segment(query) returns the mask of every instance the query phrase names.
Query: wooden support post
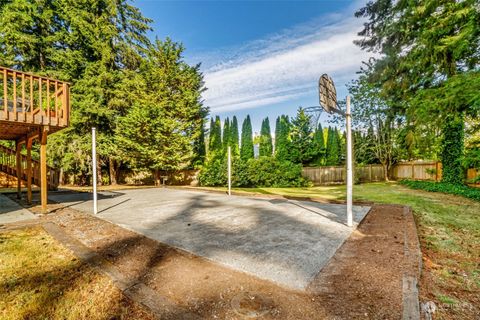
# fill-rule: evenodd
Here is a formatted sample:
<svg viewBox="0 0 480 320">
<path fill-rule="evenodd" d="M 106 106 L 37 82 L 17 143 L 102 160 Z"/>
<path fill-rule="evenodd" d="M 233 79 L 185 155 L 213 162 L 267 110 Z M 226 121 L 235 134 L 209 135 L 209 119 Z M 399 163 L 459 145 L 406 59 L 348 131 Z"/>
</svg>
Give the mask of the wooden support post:
<svg viewBox="0 0 480 320">
<path fill-rule="evenodd" d="M 47 195 L 47 173 L 46 152 L 47 142 L 48 130 L 48 126 L 44 126 L 41 130 L 40 135 L 40 177 L 41 199 L 41 210 L 44 215 L 48 212 L 47 204 L 48 200 Z"/>
<path fill-rule="evenodd" d="M 31 184 L 32 178 L 32 166 L 31 151 L 33 140 L 32 138 L 28 139 L 28 137 L 26 141 L 27 157 L 27 169 L 26 167 L 27 173 L 27 202 L 29 204 L 33 203 L 32 202 L 32 182 Z"/>
<path fill-rule="evenodd" d="M 21 143 L 17 141 L 16 144 L 16 167 L 17 187 L 17 199 L 21 199 L 21 193 L 22 175 L 21 156 Z"/>
</svg>

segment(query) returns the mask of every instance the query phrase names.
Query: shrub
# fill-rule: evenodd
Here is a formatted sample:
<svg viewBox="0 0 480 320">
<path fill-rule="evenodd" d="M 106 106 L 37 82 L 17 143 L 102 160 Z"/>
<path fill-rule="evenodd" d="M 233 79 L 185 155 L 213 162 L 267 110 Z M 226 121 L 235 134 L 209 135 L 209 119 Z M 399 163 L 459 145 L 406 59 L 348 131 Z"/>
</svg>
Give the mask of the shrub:
<svg viewBox="0 0 480 320">
<path fill-rule="evenodd" d="M 299 164 L 294 164 L 288 161 L 280 161 L 272 157 L 261 157 L 257 159 L 252 159 L 248 161 L 248 177 L 252 186 L 261 187 L 299 187 L 308 185 L 308 180 L 302 177 L 302 166 Z"/>
<path fill-rule="evenodd" d="M 311 183 L 301 175 L 303 166 L 286 161 L 281 161 L 272 157 L 261 157 L 257 159 L 249 159 L 247 162 L 239 158 L 235 158 L 232 165 L 232 185 L 236 187 L 296 187 L 309 186 Z M 199 181 L 202 186 L 227 186 L 227 165 L 225 161 L 218 160 L 206 164 L 201 170 L 199 176 Z"/>
<path fill-rule="evenodd" d="M 463 185 L 439 182 L 423 181 L 402 180 L 404 181 L 399 182 L 413 189 L 419 189 L 432 192 L 441 192 L 449 194 L 457 195 L 461 196 L 475 200 L 480 201 L 480 189 L 470 187 Z"/>
<path fill-rule="evenodd" d="M 200 171 L 198 179 L 200 184 L 203 186 L 225 186 L 227 183 L 227 164 L 225 160 L 219 158 L 209 161 L 204 165 Z"/>
</svg>

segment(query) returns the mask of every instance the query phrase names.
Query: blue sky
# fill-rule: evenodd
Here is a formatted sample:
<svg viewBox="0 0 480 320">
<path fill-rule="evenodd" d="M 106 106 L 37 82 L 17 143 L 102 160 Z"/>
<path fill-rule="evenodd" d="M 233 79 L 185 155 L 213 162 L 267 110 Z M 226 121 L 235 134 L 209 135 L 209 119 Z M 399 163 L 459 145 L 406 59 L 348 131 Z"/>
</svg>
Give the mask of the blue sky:
<svg viewBox="0 0 480 320">
<path fill-rule="evenodd" d="M 207 89 L 203 97 L 213 116 L 219 115 L 223 118 L 237 115 L 240 123 L 247 114 L 251 115 L 254 131 L 258 132 L 263 118 L 269 116 L 273 132 L 275 118 L 282 113 L 293 116 L 299 106 L 318 105 L 317 82 L 321 73 L 329 73 L 336 82 L 339 99 L 346 95 L 345 83 L 355 78 L 362 61 L 368 60 L 369 54 L 358 49 L 352 43 L 363 22 L 353 17 L 354 11 L 364 4 L 364 0 L 308 1 L 174 1 L 136 0 L 133 5 L 138 6 L 144 15 L 154 20 L 151 37 L 168 38 L 184 43 L 186 61 L 193 64 L 201 63 Z M 327 120 L 324 114 L 322 122 Z"/>
</svg>

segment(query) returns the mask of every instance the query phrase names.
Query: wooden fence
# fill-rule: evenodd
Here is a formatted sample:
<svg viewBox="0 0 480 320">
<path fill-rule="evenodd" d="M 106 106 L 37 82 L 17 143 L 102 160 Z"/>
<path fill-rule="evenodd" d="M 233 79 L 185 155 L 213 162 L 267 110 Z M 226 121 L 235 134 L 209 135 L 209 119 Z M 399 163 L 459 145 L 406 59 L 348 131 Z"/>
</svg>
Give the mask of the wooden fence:
<svg viewBox="0 0 480 320">
<path fill-rule="evenodd" d="M 389 179 L 394 180 L 410 179 L 415 180 L 428 180 L 437 181 L 441 180 L 442 174 L 442 167 L 440 162 L 419 162 L 406 162 L 398 163 L 389 169 L 388 175 Z M 333 184 L 344 184 L 346 181 L 346 168 L 342 166 L 335 166 L 331 167 L 304 167 L 302 175 L 312 181 L 314 185 Z M 378 165 L 356 166 L 354 176 L 355 182 L 373 182 L 384 181 L 386 177 L 384 166 Z M 469 177 L 474 179 L 476 172 L 468 172 Z"/>
<path fill-rule="evenodd" d="M 314 185 L 335 184 L 343 184 L 346 180 L 346 168 L 342 166 L 330 166 L 326 167 L 304 167 L 301 174 L 306 178 L 312 181 Z M 359 182 L 368 182 L 385 181 L 385 171 L 382 165 L 368 165 L 366 166 L 359 166 L 355 167 L 355 180 Z"/>
</svg>

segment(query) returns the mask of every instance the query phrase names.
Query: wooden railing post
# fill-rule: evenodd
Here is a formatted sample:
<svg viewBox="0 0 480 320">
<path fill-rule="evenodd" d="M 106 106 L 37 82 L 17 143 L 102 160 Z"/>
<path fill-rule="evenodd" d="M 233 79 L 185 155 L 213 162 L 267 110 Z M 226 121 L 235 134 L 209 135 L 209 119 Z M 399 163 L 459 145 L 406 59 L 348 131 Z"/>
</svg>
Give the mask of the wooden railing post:
<svg viewBox="0 0 480 320">
<path fill-rule="evenodd" d="M 32 203 L 32 167 L 31 150 L 33 142 L 33 139 L 29 138 L 31 139 L 27 139 L 26 145 L 27 153 L 27 168 L 26 166 L 27 176 L 27 203 L 30 204 Z"/>
<path fill-rule="evenodd" d="M 18 142 L 16 142 L 16 151 L 15 149 L 16 155 L 16 167 L 17 187 L 17 199 L 21 199 L 21 190 L 22 176 L 21 157 L 21 144 Z"/>
</svg>

